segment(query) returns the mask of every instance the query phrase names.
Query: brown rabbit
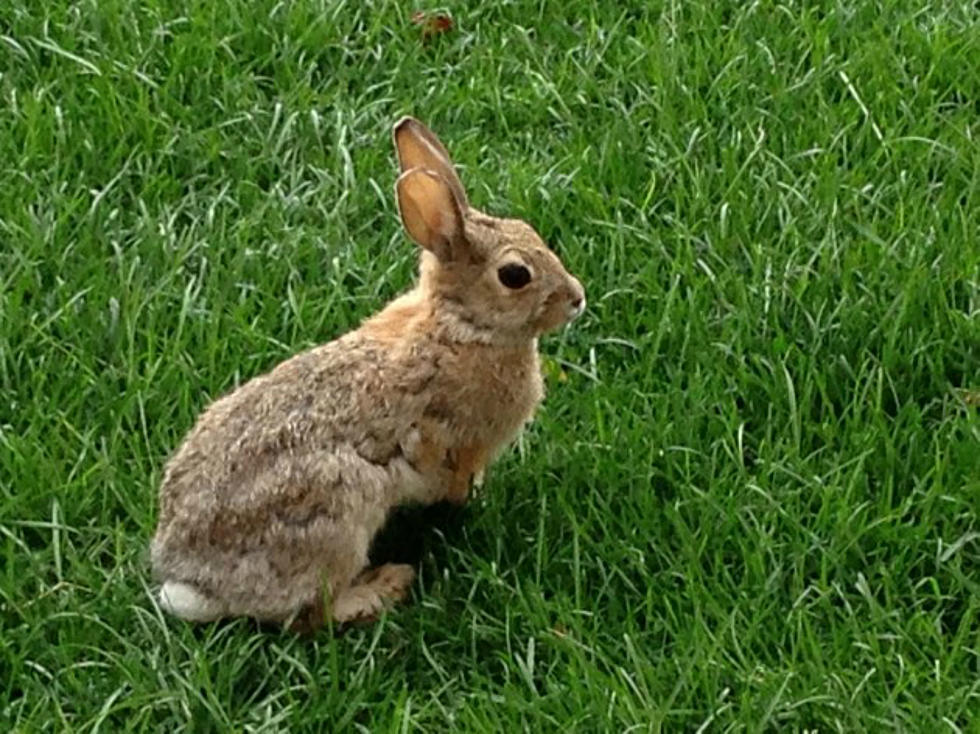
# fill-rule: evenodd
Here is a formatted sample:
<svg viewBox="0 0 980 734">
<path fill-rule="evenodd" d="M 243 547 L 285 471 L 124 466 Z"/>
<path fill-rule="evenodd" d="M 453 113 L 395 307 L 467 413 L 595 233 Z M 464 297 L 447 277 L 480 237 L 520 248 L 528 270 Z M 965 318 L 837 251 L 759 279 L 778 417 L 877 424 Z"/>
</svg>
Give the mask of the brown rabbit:
<svg viewBox="0 0 980 734">
<path fill-rule="evenodd" d="M 154 573 L 162 583 L 159 598 L 162 608 L 186 620 L 201 621 L 240 615 L 302 627 L 319 627 L 330 613 L 337 623 L 374 618 L 386 604 L 403 598 L 415 575 L 412 566 L 390 564 L 367 570 L 369 544 L 393 508 L 406 503 L 465 502 L 471 482 L 531 417 L 544 395 L 536 343 L 539 335 L 575 319 L 586 306 L 583 288 L 525 221 L 490 217 L 471 207 L 449 156 L 435 135 L 414 118 L 403 118 L 393 127 L 401 174 L 396 183 L 398 210 L 409 235 L 422 247 L 419 284 L 354 330 L 331 342 L 294 356 L 209 405 L 165 468 L 160 493 L 160 520 L 150 548 Z"/>
</svg>

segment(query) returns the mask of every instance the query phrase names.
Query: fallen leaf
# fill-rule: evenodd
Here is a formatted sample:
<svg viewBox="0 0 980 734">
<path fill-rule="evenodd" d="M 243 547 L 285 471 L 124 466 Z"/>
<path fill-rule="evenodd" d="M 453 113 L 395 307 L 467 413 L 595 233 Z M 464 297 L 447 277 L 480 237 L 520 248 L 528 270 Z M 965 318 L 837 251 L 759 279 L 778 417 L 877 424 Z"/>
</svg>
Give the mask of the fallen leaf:
<svg viewBox="0 0 980 734">
<path fill-rule="evenodd" d="M 980 407 L 980 390 L 963 389 L 961 392 L 962 397 L 967 406 Z"/>
<path fill-rule="evenodd" d="M 427 41 L 435 35 L 446 33 L 452 29 L 454 25 L 452 18 L 448 14 L 442 13 L 428 13 L 424 11 L 416 11 L 411 17 L 412 23 L 420 26 L 422 30 L 422 40 Z"/>
</svg>

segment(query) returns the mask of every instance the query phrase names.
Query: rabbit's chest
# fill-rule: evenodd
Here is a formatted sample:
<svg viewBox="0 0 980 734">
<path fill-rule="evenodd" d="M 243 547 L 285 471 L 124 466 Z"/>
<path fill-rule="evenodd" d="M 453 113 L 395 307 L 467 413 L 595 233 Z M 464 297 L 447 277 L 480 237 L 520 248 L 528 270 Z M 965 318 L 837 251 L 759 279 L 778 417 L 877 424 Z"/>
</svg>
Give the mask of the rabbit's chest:
<svg viewBox="0 0 980 734">
<path fill-rule="evenodd" d="M 494 444 L 508 441 L 521 426 L 530 419 L 543 397 L 543 381 L 536 351 L 519 355 L 520 359 L 505 360 L 482 358 L 480 354 L 467 355 L 455 365 L 440 389 L 430 394 L 425 410 L 427 415 L 452 424 L 459 436 L 482 443 Z"/>
<path fill-rule="evenodd" d="M 420 419 L 414 423 L 409 439 L 403 447 L 405 455 L 420 473 L 441 487 L 440 494 L 451 501 L 459 503 L 465 501 L 472 483 L 505 445 L 512 441 L 530 418 L 543 396 L 543 386 L 537 359 L 532 359 L 518 365 L 482 364 L 472 362 L 465 366 L 466 379 L 458 382 L 444 381 L 442 390 L 435 391 L 428 396 Z"/>
</svg>

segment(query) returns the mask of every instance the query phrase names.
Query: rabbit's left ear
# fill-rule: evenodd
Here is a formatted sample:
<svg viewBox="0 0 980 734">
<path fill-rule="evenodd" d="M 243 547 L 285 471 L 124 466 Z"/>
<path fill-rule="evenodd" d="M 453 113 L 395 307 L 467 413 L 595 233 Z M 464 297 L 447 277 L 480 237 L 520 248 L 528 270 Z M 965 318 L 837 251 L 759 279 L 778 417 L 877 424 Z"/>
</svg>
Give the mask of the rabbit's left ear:
<svg viewBox="0 0 980 734">
<path fill-rule="evenodd" d="M 418 168 L 428 169 L 439 174 L 450 187 L 461 209 L 465 210 L 468 206 L 467 196 L 450 157 L 446 149 L 436 135 L 423 124 L 412 117 L 404 117 L 394 125 L 393 136 L 402 173 Z"/>
<path fill-rule="evenodd" d="M 451 262 L 465 245 L 463 217 L 456 198 L 450 186 L 439 172 L 416 168 L 403 173 L 397 180 L 396 193 L 399 212 L 403 223 L 410 236 L 420 245 L 434 254 L 442 262 Z"/>
</svg>

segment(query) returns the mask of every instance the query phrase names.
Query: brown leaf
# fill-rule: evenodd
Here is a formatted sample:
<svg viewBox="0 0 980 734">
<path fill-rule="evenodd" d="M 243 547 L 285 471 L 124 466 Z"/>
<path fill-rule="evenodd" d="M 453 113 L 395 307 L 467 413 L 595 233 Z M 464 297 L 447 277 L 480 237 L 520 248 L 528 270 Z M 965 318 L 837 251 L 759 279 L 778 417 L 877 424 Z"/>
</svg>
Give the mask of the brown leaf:
<svg viewBox="0 0 980 734">
<path fill-rule="evenodd" d="M 452 18 L 448 14 L 442 13 L 428 13 L 424 11 L 417 11 L 412 14 L 411 19 L 412 23 L 420 26 L 422 30 L 422 38 L 424 42 L 436 35 L 445 33 L 451 30 L 454 25 Z"/>
</svg>

